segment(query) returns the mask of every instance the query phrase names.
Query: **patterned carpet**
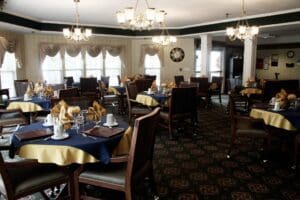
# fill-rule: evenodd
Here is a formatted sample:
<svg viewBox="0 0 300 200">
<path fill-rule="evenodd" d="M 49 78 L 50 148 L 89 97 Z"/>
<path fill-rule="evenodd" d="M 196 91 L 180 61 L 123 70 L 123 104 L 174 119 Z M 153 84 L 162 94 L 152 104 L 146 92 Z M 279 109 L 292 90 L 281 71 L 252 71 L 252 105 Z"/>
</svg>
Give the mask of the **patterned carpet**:
<svg viewBox="0 0 300 200">
<path fill-rule="evenodd" d="M 243 138 L 241 143 L 251 145 L 242 145 L 233 151 L 230 159 L 226 159 L 226 153 L 229 147 L 230 141 L 230 129 L 228 117 L 225 112 L 225 108 L 214 103 L 209 109 L 200 109 L 198 115 L 199 124 L 196 132 L 193 134 L 191 129 L 181 130 L 176 133 L 177 139 L 169 141 L 167 131 L 162 130 L 157 133 L 154 156 L 154 171 L 160 200 L 187 200 L 218 199 L 222 200 L 229 199 L 237 200 L 266 199 L 270 200 L 279 199 L 293 200 L 300 199 L 300 184 L 299 165 L 297 170 L 292 170 L 285 158 L 285 154 L 282 156 L 275 156 L 266 163 L 263 163 L 258 150 L 262 141 L 252 141 L 247 138 Z M 123 194 L 112 191 L 107 191 L 99 190 L 93 187 L 84 188 L 90 193 L 109 199 L 116 200 L 124 198 Z M 153 199 L 146 183 L 139 186 L 139 189 L 135 192 L 136 198 L 142 200 Z M 25 199 L 40 199 L 35 194 L 32 198 Z"/>
</svg>

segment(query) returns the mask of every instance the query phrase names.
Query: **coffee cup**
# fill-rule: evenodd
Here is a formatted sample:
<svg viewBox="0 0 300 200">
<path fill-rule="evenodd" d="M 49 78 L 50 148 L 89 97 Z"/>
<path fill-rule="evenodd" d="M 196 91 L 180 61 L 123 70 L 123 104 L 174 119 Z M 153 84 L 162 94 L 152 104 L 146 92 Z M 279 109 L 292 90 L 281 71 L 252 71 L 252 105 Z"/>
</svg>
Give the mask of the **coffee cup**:
<svg viewBox="0 0 300 200">
<path fill-rule="evenodd" d="M 151 94 L 151 88 L 148 88 L 148 94 Z"/>
<path fill-rule="evenodd" d="M 273 105 L 275 105 L 276 99 L 275 97 L 271 97 L 273 98 L 270 100 L 270 104 Z"/>
<path fill-rule="evenodd" d="M 48 114 L 45 119 L 44 122 L 47 124 L 53 124 L 53 119 L 51 115 L 52 114 Z"/>
<path fill-rule="evenodd" d="M 54 137 L 59 138 L 63 136 L 63 126 L 60 124 L 55 124 L 53 128 L 54 128 Z"/>
<path fill-rule="evenodd" d="M 280 102 L 276 101 L 274 105 L 274 110 L 280 110 Z"/>
<path fill-rule="evenodd" d="M 109 113 L 110 114 L 107 114 L 106 122 L 108 126 L 115 124 L 114 123 L 114 118 L 113 114 Z"/>
</svg>

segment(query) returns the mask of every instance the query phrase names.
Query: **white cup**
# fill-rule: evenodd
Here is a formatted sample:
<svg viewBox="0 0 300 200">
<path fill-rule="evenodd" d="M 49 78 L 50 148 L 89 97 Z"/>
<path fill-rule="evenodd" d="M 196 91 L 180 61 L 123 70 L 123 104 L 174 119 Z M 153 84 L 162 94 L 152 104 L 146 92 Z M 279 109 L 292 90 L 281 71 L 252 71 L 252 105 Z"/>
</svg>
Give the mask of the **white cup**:
<svg viewBox="0 0 300 200">
<path fill-rule="evenodd" d="M 54 97 L 58 98 L 59 96 L 59 94 L 57 90 L 54 90 Z"/>
<path fill-rule="evenodd" d="M 114 123 L 114 118 L 113 114 L 109 113 L 110 114 L 107 114 L 106 122 L 108 126 L 115 124 Z"/>
<path fill-rule="evenodd" d="M 280 102 L 276 101 L 274 105 L 274 110 L 280 110 Z"/>
<path fill-rule="evenodd" d="M 151 94 L 151 88 L 148 88 L 148 94 Z"/>
<path fill-rule="evenodd" d="M 55 124 L 53 128 L 54 128 L 54 137 L 59 138 L 61 138 L 63 135 L 63 126 L 60 124 Z"/>
<path fill-rule="evenodd" d="M 45 119 L 45 123 L 48 124 L 53 124 L 53 119 L 51 115 L 52 114 L 48 114 Z"/>
<path fill-rule="evenodd" d="M 276 99 L 277 98 L 273 97 L 272 98 L 270 102 L 271 105 L 275 105 Z"/>
</svg>

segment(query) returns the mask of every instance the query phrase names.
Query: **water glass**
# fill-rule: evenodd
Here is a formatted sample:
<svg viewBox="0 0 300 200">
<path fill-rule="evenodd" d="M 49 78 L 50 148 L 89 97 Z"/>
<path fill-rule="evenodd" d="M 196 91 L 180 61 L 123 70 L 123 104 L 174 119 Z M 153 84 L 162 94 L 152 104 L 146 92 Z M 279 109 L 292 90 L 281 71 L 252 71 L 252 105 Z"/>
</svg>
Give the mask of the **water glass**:
<svg viewBox="0 0 300 200">
<path fill-rule="evenodd" d="M 75 119 L 75 126 L 78 134 L 79 133 L 82 132 L 79 130 L 84 130 L 84 116 L 82 115 L 78 115 Z"/>
</svg>

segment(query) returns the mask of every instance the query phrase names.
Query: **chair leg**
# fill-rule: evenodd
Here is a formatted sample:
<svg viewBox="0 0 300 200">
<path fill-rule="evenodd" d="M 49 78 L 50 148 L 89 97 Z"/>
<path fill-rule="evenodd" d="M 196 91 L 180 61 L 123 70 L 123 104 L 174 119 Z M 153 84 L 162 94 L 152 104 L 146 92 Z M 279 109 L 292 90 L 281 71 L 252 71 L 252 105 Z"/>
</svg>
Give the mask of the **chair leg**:
<svg viewBox="0 0 300 200">
<path fill-rule="evenodd" d="M 128 200 L 132 200 L 132 188 L 130 187 L 131 188 L 127 188 L 125 192 L 125 199 Z"/>
<path fill-rule="evenodd" d="M 236 136 L 232 134 L 231 141 L 230 149 L 229 150 L 227 154 L 227 158 L 230 158 L 231 157 L 231 153 L 234 146 L 234 144 L 236 137 L 235 139 Z"/>
<path fill-rule="evenodd" d="M 220 104 L 222 104 L 222 100 L 221 93 L 219 93 L 219 100 Z"/>
</svg>

